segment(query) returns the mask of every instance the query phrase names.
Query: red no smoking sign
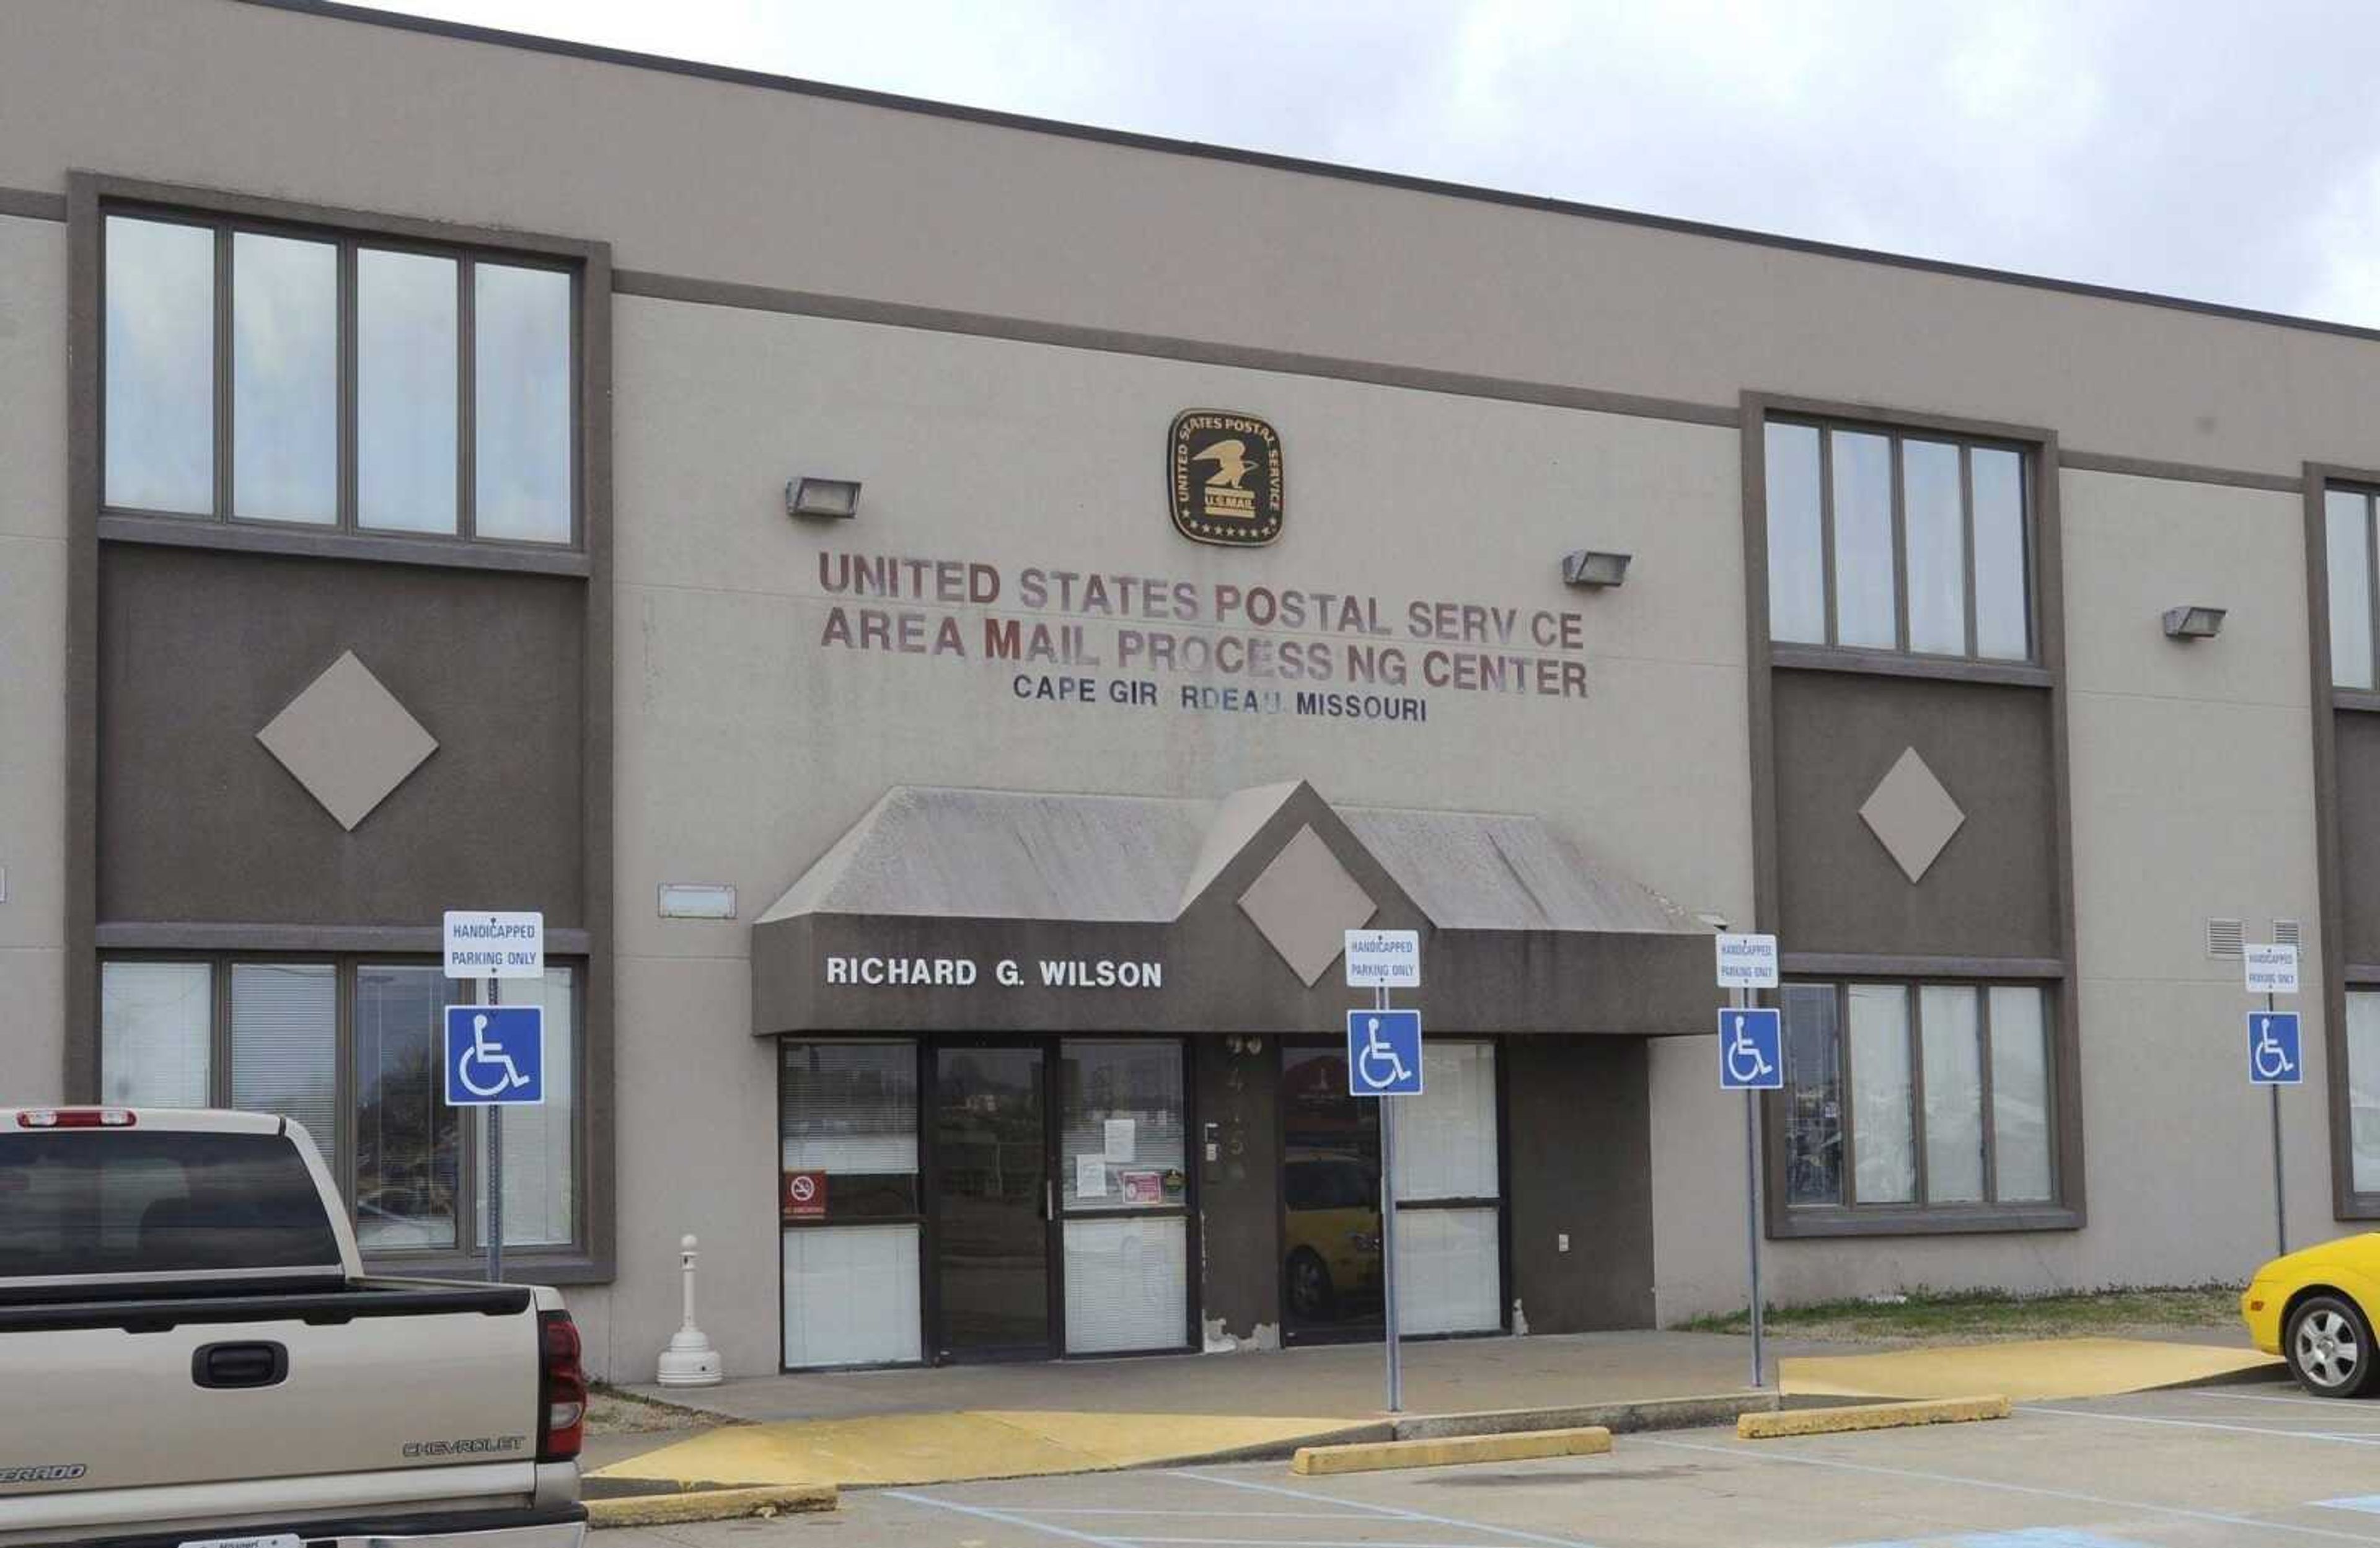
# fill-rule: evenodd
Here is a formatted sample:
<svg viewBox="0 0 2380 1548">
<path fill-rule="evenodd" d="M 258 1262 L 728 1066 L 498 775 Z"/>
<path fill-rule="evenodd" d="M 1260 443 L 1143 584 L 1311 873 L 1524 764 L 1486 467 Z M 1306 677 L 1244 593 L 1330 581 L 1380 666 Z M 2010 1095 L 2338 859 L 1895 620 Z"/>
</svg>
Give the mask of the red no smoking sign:
<svg viewBox="0 0 2380 1548">
<path fill-rule="evenodd" d="M 827 1174 L 820 1170 L 788 1171 L 783 1175 L 782 1216 L 787 1219 L 823 1218 L 827 1212 Z"/>
</svg>

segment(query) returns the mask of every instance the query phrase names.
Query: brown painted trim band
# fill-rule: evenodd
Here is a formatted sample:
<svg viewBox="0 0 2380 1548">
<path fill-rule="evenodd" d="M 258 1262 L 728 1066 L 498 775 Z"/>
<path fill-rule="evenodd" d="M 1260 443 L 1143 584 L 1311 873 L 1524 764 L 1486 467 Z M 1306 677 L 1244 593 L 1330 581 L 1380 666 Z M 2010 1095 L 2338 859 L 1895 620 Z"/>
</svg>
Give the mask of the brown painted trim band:
<svg viewBox="0 0 2380 1548">
<path fill-rule="evenodd" d="M 2048 688 L 2054 678 L 2045 668 L 2023 662 L 1925 657 L 1855 650 L 1840 647 L 1779 644 L 1770 647 L 1771 664 L 1778 669 L 1828 671 Z"/>
<path fill-rule="evenodd" d="M 2297 494 L 2304 488 L 2301 478 L 2252 471 L 2063 449 L 2059 458 L 2059 471 L 2083 471 L 2265 490 L 2279 493 Z"/>
<path fill-rule="evenodd" d="M 2105 285 L 1905 255 L 1273 153 L 1080 125 L 736 68 L 314 0 L 241 0 L 261 7 L 568 58 L 1105 145 L 1223 163 L 1834 259 L 2365 340 L 2380 340 L 2380 330 Z"/>
<path fill-rule="evenodd" d="M 192 951 L 213 952 L 281 951 L 313 953 L 420 953 L 437 956 L 442 949 L 442 930 L 434 926 L 312 925 L 300 924 L 118 921 L 100 924 L 94 929 L 95 947 L 103 951 Z M 546 952 L 554 958 L 585 956 L 590 949 L 590 932 L 584 928 L 549 928 L 544 935 Z"/>
<path fill-rule="evenodd" d="M 617 295 L 882 325 L 1365 383 L 1428 392 L 1730 428 L 1739 422 L 1734 407 L 1552 383 L 1409 367 L 920 306 L 628 270 L 613 271 L 614 290 Z"/>
<path fill-rule="evenodd" d="M 330 529 L 310 530 L 229 524 L 219 519 L 102 514 L 96 523 L 100 541 L 427 566 L 586 577 L 591 571 L 586 553 L 415 538 L 380 537 Z"/>
<path fill-rule="evenodd" d="M 2054 958 L 2014 958 L 1967 956 L 1883 955 L 1781 951 L 1779 970 L 1788 975 L 1837 978 L 1937 979 L 1985 979 L 2022 981 L 2060 981 L 2068 975 L 2065 964 Z"/>
<path fill-rule="evenodd" d="M 67 219 L 68 206 L 66 195 L 0 186 L 0 215 L 63 223 Z"/>
</svg>

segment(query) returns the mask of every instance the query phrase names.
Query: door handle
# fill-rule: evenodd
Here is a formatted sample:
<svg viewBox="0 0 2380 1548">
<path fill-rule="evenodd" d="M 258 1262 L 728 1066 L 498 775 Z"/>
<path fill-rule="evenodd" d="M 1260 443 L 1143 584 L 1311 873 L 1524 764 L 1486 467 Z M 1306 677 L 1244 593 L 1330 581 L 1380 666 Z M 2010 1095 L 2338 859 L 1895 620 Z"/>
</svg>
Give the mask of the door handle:
<svg viewBox="0 0 2380 1548">
<path fill-rule="evenodd" d="M 1054 1179 L 1045 1179 L 1043 1217 L 1045 1222 L 1054 1220 L 1056 1216 L 1055 1184 Z"/>
<path fill-rule="evenodd" d="M 287 1377 L 288 1359 L 286 1348 L 276 1341 L 215 1343 L 200 1347 L 192 1355 L 191 1371 L 193 1383 L 201 1387 L 222 1389 L 254 1388 L 276 1385 Z"/>
</svg>

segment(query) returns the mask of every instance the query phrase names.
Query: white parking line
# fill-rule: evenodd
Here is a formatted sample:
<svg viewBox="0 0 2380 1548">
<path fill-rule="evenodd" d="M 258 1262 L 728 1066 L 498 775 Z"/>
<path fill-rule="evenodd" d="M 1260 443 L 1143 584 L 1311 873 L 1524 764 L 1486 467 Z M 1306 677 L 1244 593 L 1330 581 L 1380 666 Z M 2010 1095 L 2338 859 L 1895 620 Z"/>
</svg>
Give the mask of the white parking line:
<svg viewBox="0 0 2380 1548">
<path fill-rule="evenodd" d="M 1150 1518 L 1351 1520 L 1364 1518 L 1349 1511 L 1220 1510 L 1187 1510 L 1095 1507 L 1053 1507 L 1035 1506 L 1034 1513 L 1039 1516 Z"/>
<path fill-rule="evenodd" d="M 1795 1465 L 1959 1486 L 2142 1512 L 2182 1519 L 2352 1542 L 2380 1543 L 2380 1537 L 2291 1524 L 2254 1518 L 1939 1472 L 1841 1461 L 1803 1454 L 1675 1441 L 1636 1435 L 1631 1445 L 1680 1450 L 1770 1465 Z"/>
<path fill-rule="evenodd" d="M 1311 1504 L 1325 1504 L 1351 1506 L 1382 1516 L 1464 1530 L 1488 1533 L 1514 1541 L 1546 1545 L 1549 1548 L 1594 1548 L 1593 1544 L 1575 1539 L 1553 1537 L 1490 1524 L 1461 1520 L 1336 1496 L 1311 1494 L 1288 1488 L 1187 1470 L 1174 1470 L 1171 1476 L 1227 1487 L 1293 1498 Z"/>
<path fill-rule="evenodd" d="M 2356 1406 L 2344 1400 L 2336 1398 L 2320 1398 L 2303 1396 L 2252 1393 L 2214 1389 L 2186 1389 L 2183 1395 L 2196 1398 L 2220 1400 L 2234 1399 L 2318 1408 L 2338 1412 L 2353 1413 Z"/>
<path fill-rule="evenodd" d="M 1126 1548 L 1123 1540 L 1094 1535 L 985 1507 L 977 1506 L 904 1491 L 885 1491 L 882 1497 L 993 1521 L 1100 1548 Z"/>
<path fill-rule="evenodd" d="M 2367 1447 L 2380 1445 L 2380 1436 L 2356 1435 L 2329 1432 L 2279 1430 L 2257 1425 L 2109 1413 L 2085 1409 L 2020 1405 L 2015 1411 L 2030 1414 L 2163 1427 L 2173 1427 L 2257 1435 L 2270 1438 L 2317 1441 Z"/>
</svg>

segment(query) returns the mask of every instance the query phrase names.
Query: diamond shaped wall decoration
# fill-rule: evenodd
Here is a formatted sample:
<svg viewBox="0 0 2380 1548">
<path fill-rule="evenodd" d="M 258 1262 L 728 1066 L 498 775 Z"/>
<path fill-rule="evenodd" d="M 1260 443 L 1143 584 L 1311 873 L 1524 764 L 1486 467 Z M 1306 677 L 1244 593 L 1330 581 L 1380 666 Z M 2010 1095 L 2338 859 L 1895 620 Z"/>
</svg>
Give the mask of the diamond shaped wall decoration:
<svg viewBox="0 0 2380 1548">
<path fill-rule="evenodd" d="M 437 748 L 437 742 L 351 651 L 343 654 L 257 733 L 258 739 L 346 830 L 352 831 Z"/>
<path fill-rule="evenodd" d="M 1366 925 L 1378 907 L 1310 827 L 1304 827 L 1289 841 L 1238 900 L 1239 905 L 1264 937 L 1307 986 L 1313 986 L 1342 951 L 1344 932 Z"/>
<path fill-rule="evenodd" d="M 1905 750 L 1860 808 L 1860 816 L 1912 884 L 1918 883 L 1965 821 L 1965 815 L 1912 746 Z"/>
</svg>

